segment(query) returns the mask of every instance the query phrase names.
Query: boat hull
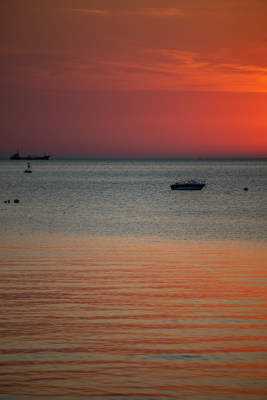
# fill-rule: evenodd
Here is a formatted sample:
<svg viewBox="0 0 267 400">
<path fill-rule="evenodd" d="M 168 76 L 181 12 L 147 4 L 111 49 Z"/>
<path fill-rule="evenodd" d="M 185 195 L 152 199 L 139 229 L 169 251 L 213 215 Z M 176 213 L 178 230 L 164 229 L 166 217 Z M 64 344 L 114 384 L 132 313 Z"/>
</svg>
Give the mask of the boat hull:
<svg viewBox="0 0 267 400">
<path fill-rule="evenodd" d="M 174 190 L 200 190 L 206 185 L 204 184 L 187 184 L 189 185 L 183 184 L 173 184 L 172 186 L 171 184 L 171 189 Z"/>
</svg>

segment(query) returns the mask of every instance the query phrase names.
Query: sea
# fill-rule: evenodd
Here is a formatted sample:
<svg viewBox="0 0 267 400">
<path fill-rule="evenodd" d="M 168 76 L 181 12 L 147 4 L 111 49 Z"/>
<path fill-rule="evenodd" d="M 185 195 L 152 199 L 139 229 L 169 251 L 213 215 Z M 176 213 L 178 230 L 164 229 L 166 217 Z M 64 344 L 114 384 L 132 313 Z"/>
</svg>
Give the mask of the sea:
<svg viewBox="0 0 267 400">
<path fill-rule="evenodd" d="M 6 400 L 86 400 L 154 400 L 158 399 L 201 400 L 267 400 L 267 287 L 267 159 L 249 159 L 60 159 L 52 158 L 48 161 L 31 161 L 31 174 L 24 173 L 27 161 L 0 160 L 0 309 L 0 398 Z M 200 191 L 171 191 L 170 184 L 187 179 L 205 179 L 207 185 Z"/>
</svg>

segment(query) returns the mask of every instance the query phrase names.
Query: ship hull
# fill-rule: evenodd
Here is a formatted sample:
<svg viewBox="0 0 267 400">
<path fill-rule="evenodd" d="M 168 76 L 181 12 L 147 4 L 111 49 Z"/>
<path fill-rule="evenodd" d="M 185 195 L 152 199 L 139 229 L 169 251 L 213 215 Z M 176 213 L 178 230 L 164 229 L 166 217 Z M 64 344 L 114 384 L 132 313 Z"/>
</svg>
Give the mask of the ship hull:
<svg viewBox="0 0 267 400">
<path fill-rule="evenodd" d="M 22 157 L 18 156 L 20 157 L 15 157 L 11 156 L 10 159 L 11 160 L 26 160 L 30 161 L 35 160 L 49 160 L 50 156 L 48 155 L 46 156 L 30 156 Z"/>
</svg>

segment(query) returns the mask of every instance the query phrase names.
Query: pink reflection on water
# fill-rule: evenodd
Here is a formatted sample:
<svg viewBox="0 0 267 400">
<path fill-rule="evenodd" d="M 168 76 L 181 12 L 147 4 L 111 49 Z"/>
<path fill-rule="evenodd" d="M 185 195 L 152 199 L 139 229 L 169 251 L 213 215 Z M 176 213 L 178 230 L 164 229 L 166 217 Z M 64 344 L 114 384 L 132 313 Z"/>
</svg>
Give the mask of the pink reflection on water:
<svg viewBox="0 0 267 400">
<path fill-rule="evenodd" d="M 266 249 L 245 243 L 171 242 L 157 242 L 153 239 L 83 238 L 70 239 L 57 237 L 16 238 L 11 246 L 8 240 L 2 243 L 1 270 L 1 371 L 1 394 L 14 398 L 73 398 L 88 397 L 100 399 L 113 398 L 159 398 L 222 399 L 228 397 L 235 399 L 263 399 L 266 392 L 266 290 Z"/>
</svg>

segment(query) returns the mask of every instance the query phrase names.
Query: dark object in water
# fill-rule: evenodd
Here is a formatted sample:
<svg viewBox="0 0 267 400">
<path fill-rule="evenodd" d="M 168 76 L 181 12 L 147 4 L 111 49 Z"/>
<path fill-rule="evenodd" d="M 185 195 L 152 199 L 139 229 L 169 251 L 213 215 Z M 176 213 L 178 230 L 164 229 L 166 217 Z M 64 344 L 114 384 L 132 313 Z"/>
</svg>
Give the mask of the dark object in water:
<svg viewBox="0 0 267 400">
<path fill-rule="evenodd" d="M 30 168 L 30 163 L 28 163 L 28 167 L 27 168 L 24 172 L 25 173 L 32 173 L 31 169 Z"/>
<path fill-rule="evenodd" d="M 22 157 L 19 154 L 18 149 L 17 152 L 11 156 L 10 155 L 10 160 L 49 160 L 50 156 L 51 155 L 48 155 L 44 154 L 44 156 L 32 155 L 30 155 Z"/>
<path fill-rule="evenodd" d="M 248 191 L 248 187 L 247 189 L 245 186 L 244 191 Z"/>
<path fill-rule="evenodd" d="M 19 201 L 20 200 L 16 199 L 15 198 L 14 203 L 19 203 Z"/>
<path fill-rule="evenodd" d="M 203 181 L 199 181 L 190 180 L 186 181 L 176 182 L 176 183 L 171 185 L 171 189 L 174 190 L 200 190 L 205 186 L 205 182 Z"/>
</svg>

